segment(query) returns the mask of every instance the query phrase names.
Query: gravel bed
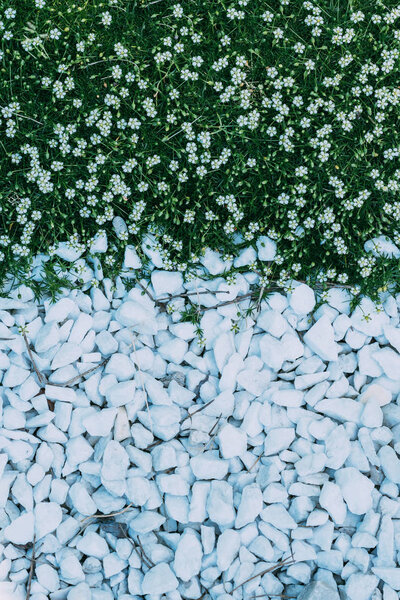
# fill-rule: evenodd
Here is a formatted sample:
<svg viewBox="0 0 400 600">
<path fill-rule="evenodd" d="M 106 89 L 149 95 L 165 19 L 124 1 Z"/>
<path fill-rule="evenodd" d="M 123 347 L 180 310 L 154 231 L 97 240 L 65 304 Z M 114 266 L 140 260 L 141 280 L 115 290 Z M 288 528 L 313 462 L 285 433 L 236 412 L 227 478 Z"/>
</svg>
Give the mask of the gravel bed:
<svg viewBox="0 0 400 600">
<path fill-rule="evenodd" d="M 68 291 L 56 303 L 35 301 L 31 289 L 23 286 L 0 299 L 0 594 L 1 600 L 134 600 L 144 597 L 148 600 L 273 598 L 281 595 L 306 600 L 397 600 L 400 587 L 400 404 L 400 298 L 384 293 L 379 307 L 366 298 L 351 314 L 349 293 L 333 287 L 317 309 L 314 290 L 296 281 L 290 294 L 273 293 L 234 328 L 238 305 L 229 301 L 247 294 L 256 280 L 253 272 L 243 274 L 230 284 L 221 276 L 221 260 L 210 252 L 207 266 L 214 279 L 199 271 L 199 277 L 184 282 L 182 274 L 153 268 L 150 279 L 125 288 L 121 279 L 103 280 L 99 287 Z M 181 321 L 181 308 L 189 302 L 201 310 L 201 340 L 193 323 Z M 187 293 L 165 305 L 157 300 Z M 251 305 L 250 297 L 240 302 L 243 311 Z"/>
</svg>

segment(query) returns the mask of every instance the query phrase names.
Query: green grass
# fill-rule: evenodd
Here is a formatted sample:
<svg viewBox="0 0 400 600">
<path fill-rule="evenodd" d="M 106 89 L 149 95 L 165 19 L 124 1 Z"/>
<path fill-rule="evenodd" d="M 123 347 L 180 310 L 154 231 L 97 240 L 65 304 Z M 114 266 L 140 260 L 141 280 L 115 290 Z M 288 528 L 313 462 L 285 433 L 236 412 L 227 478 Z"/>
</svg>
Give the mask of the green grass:
<svg viewBox="0 0 400 600">
<path fill-rule="evenodd" d="M 372 296 L 391 282 L 395 291 L 400 288 L 399 260 L 374 257 L 364 251 L 365 240 L 384 234 L 400 245 L 400 172 L 397 156 L 389 160 L 387 150 L 398 153 L 400 21 L 395 2 L 324 0 L 312 3 L 247 0 L 241 3 L 217 0 L 187 0 L 181 3 L 183 16 L 174 15 L 175 1 L 119 0 L 115 2 L 48 0 L 41 9 L 36 0 L 0 1 L 3 25 L 0 89 L 0 254 L 0 278 L 11 272 L 18 281 L 30 281 L 34 255 L 51 253 L 42 285 L 51 290 L 65 284 L 71 266 L 53 256 L 58 242 L 69 240 L 87 250 L 99 229 L 107 231 L 110 249 L 101 257 L 106 275 L 118 274 L 126 243 L 140 247 L 141 238 L 150 230 L 163 248 L 166 268 L 190 271 L 207 245 L 229 256 L 255 242 L 260 234 L 276 239 L 279 255 L 273 263 L 250 266 L 283 285 L 293 278 L 326 285 L 343 284 Z M 125 220 L 129 230 L 118 238 L 111 223 L 116 215 Z M 347 41 L 332 42 L 336 27 L 355 30 Z M 192 123 L 192 135 L 182 130 L 183 123 Z M 112 16 L 110 25 L 102 23 L 104 12 Z M 335 193 L 333 177 L 344 191 Z M 338 63 L 351 54 L 349 65 Z M 294 50 L 295 44 L 303 44 L 302 52 Z M 5 10 L 15 7 L 15 17 Z M 372 69 L 363 78 L 361 69 Z M 231 97 L 223 98 L 231 86 Z M 328 147 L 325 156 L 320 142 Z M 221 70 L 214 68 L 222 58 Z M 358 22 L 357 11 L 365 16 Z"/>
</svg>

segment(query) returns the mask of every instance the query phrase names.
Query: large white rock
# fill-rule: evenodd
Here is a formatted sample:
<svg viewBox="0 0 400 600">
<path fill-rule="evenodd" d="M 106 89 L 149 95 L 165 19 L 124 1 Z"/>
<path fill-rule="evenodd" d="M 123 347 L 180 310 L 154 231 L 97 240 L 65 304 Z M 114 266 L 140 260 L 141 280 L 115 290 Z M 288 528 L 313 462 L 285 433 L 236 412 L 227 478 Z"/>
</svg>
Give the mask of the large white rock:
<svg viewBox="0 0 400 600">
<path fill-rule="evenodd" d="M 281 389 L 274 391 L 271 397 L 271 401 L 277 405 L 292 408 L 300 407 L 304 402 L 304 392 L 294 389 Z"/>
<path fill-rule="evenodd" d="M 372 508 L 372 490 L 375 488 L 373 482 L 355 468 L 353 467 L 346 467 L 335 472 L 335 479 L 338 486 L 339 486 L 344 499 L 350 511 L 354 514 L 359 515 L 364 514 Z"/>
<path fill-rule="evenodd" d="M 213 479 L 217 480 L 222 479 L 225 477 L 228 471 L 228 461 L 219 458 L 215 451 L 207 451 L 190 458 L 190 465 L 194 475 L 198 479 L 202 479 L 206 480 Z"/>
<path fill-rule="evenodd" d="M 297 600 L 340 600 L 340 597 L 337 591 L 326 583 L 322 581 L 313 581 L 306 586 L 301 592 Z"/>
<path fill-rule="evenodd" d="M 364 245 L 364 249 L 366 252 L 370 252 L 376 257 L 385 256 L 391 258 L 400 258 L 400 250 L 393 242 L 389 237 L 382 235 L 366 241 Z"/>
<path fill-rule="evenodd" d="M 328 481 L 324 483 L 320 493 L 319 502 L 320 506 L 326 510 L 336 525 L 342 525 L 346 518 L 347 510 L 340 487 L 333 482 Z"/>
<path fill-rule="evenodd" d="M 374 302 L 369 297 L 363 297 L 359 305 L 355 309 L 350 317 L 353 328 L 368 336 L 376 337 L 382 334 L 384 326 L 389 323 L 390 320 L 388 315 L 383 311 L 378 311 Z"/>
<path fill-rule="evenodd" d="M 257 483 L 246 485 L 243 489 L 239 506 L 235 522 L 235 528 L 239 529 L 250 523 L 255 522 L 263 507 L 263 498 L 261 490 Z"/>
<path fill-rule="evenodd" d="M 318 319 L 318 321 L 304 334 L 304 341 L 311 350 L 319 356 L 323 361 L 337 361 L 338 357 L 339 345 L 334 340 L 334 330 L 328 316 L 324 315 Z"/>
<path fill-rule="evenodd" d="M 247 449 L 247 434 L 242 430 L 230 424 L 226 424 L 221 429 L 217 437 L 218 437 L 219 446 L 221 454 L 224 459 L 230 459 L 234 457 L 242 455 Z"/>
<path fill-rule="evenodd" d="M 192 529 L 187 528 L 181 536 L 176 549 L 173 566 L 175 573 L 181 580 L 186 582 L 196 575 L 200 572 L 203 553 L 201 543 Z"/>
<path fill-rule="evenodd" d="M 270 238 L 266 236 L 260 236 L 256 243 L 258 252 L 258 256 L 259 260 L 264 261 L 271 261 L 275 259 L 277 248 L 277 243 Z"/>
<path fill-rule="evenodd" d="M 374 575 L 368 574 L 352 573 L 346 582 L 345 589 L 348 600 L 369 600 L 373 598 L 373 594 L 379 582 L 379 578 Z"/>
<path fill-rule="evenodd" d="M 64 367 L 78 360 L 82 353 L 82 346 L 71 342 L 67 342 L 62 344 L 60 348 L 55 355 L 51 364 L 51 369 L 54 370 Z"/>
<path fill-rule="evenodd" d="M 156 595 L 172 592 L 177 589 L 179 582 L 171 569 L 167 563 L 163 562 L 157 564 L 146 572 L 142 581 L 142 593 Z"/>
<path fill-rule="evenodd" d="M 278 453 L 289 448 L 295 437 L 295 432 L 294 428 L 290 427 L 278 427 L 268 431 L 266 437 L 264 441 L 264 456 L 270 456 Z"/>
<path fill-rule="evenodd" d="M 390 348 L 382 348 L 372 354 L 374 360 L 376 360 L 383 370 L 386 376 L 394 380 L 398 380 L 400 376 L 400 354 L 392 349 Z"/>
<path fill-rule="evenodd" d="M 131 327 L 135 332 L 153 335 L 157 333 L 157 326 L 154 311 L 149 310 L 142 304 L 133 300 L 125 300 L 116 311 L 115 316 L 116 320 L 126 327 Z"/>
<path fill-rule="evenodd" d="M 58 323 L 64 321 L 70 314 L 76 306 L 75 302 L 69 298 L 62 298 L 52 305 L 50 305 L 46 312 L 45 323 L 50 323 L 48 322 L 54 321 Z"/>
<path fill-rule="evenodd" d="M 24 545 L 33 541 L 34 533 L 34 517 L 33 512 L 29 511 L 16 518 L 4 529 L 3 534 L 5 539 L 14 544 L 19 544 Z"/>
<path fill-rule="evenodd" d="M 34 508 L 35 526 L 36 539 L 39 540 L 46 535 L 54 531 L 58 527 L 62 520 L 62 509 L 56 502 L 38 502 Z"/>
<path fill-rule="evenodd" d="M 123 268 L 126 269 L 138 269 L 142 267 L 142 262 L 138 255 L 134 246 L 128 245 L 125 248 Z"/>
<path fill-rule="evenodd" d="M 101 560 L 110 552 L 107 543 L 105 539 L 97 533 L 93 531 L 86 531 L 80 540 L 79 539 L 76 545 L 77 549 L 84 554 Z"/>
<path fill-rule="evenodd" d="M 59 341 L 60 337 L 59 333 L 59 329 L 55 321 L 51 321 L 40 328 L 37 335 L 35 339 L 35 348 L 36 352 L 40 353 L 47 352 L 51 348 L 55 346 Z"/>
<path fill-rule="evenodd" d="M 381 447 L 377 454 L 380 460 L 381 464 L 381 468 L 387 479 L 395 484 L 400 485 L 400 460 L 398 456 L 391 446 L 387 445 Z"/>
<path fill-rule="evenodd" d="M 372 571 L 378 578 L 382 580 L 390 586 L 393 590 L 400 591 L 400 568 L 380 567 L 372 567 Z"/>
<path fill-rule="evenodd" d="M 288 296 L 289 305 L 296 314 L 301 315 L 306 315 L 312 311 L 316 303 L 314 291 L 306 284 L 300 283 L 295 288 Z"/>
<path fill-rule="evenodd" d="M 225 529 L 219 537 L 218 537 L 216 549 L 218 569 L 222 572 L 226 571 L 230 566 L 239 551 L 240 545 L 240 534 L 236 531 L 232 529 Z"/>
<path fill-rule="evenodd" d="M 257 320 L 257 326 L 260 327 L 273 336 L 279 338 L 284 334 L 288 327 L 288 323 L 287 322 L 280 312 L 276 310 L 269 309 L 261 312 Z"/>
<path fill-rule="evenodd" d="M 235 514 L 233 506 L 233 491 L 231 485 L 225 481 L 211 481 L 210 490 L 207 499 L 206 507 L 208 515 L 211 521 L 213 521 L 220 526 L 232 526 L 235 518 Z"/>
<path fill-rule="evenodd" d="M 184 292 L 183 282 L 183 278 L 182 274 L 178 272 L 164 271 L 159 271 L 157 270 L 152 272 L 151 277 L 151 281 L 156 297 L 163 297 L 170 294 L 172 295 L 179 294 Z"/>
</svg>

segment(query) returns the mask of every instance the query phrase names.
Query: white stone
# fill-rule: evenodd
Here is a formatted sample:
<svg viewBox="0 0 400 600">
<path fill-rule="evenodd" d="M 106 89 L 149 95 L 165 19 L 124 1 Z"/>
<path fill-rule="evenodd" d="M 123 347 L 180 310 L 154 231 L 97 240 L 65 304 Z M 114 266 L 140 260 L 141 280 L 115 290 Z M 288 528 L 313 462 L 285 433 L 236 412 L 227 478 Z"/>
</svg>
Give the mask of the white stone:
<svg viewBox="0 0 400 600">
<path fill-rule="evenodd" d="M 328 481 L 323 484 L 319 498 L 319 505 L 326 510 L 329 514 L 336 525 L 342 525 L 346 519 L 347 511 L 346 505 L 345 505 L 340 487 L 333 482 Z"/>
<path fill-rule="evenodd" d="M 398 380 L 400 375 L 400 354 L 397 352 L 389 348 L 382 348 L 372 354 L 374 359 L 382 368 L 386 376 L 394 380 Z"/>
<path fill-rule="evenodd" d="M 3 534 L 5 539 L 14 544 L 19 544 L 24 545 L 33 541 L 34 533 L 34 517 L 33 512 L 29 511 L 16 518 L 4 529 Z"/>
<path fill-rule="evenodd" d="M 169 362 L 173 362 L 175 364 L 181 364 L 183 361 L 188 348 L 187 342 L 179 338 L 175 338 L 159 346 L 157 350 L 160 356 L 165 360 Z"/>
<path fill-rule="evenodd" d="M 392 399 L 392 395 L 390 391 L 379 384 L 374 383 L 369 385 L 365 388 L 363 388 L 363 391 L 359 398 L 360 402 L 366 403 L 371 400 L 372 400 L 382 407 L 390 403 Z"/>
<path fill-rule="evenodd" d="M 264 391 L 268 388 L 268 385 L 271 380 L 271 374 L 269 370 L 265 369 L 258 371 L 253 370 L 249 369 L 242 369 L 237 375 L 237 383 L 248 392 L 254 396 L 258 396 L 262 395 Z M 229 388 L 232 389 L 232 386 Z"/>
<path fill-rule="evenodd" d="M 376 257 L 383 256 L 396 259 L 400 258 L 400 250 L 393 242 L 389 237 L 383 235 L 373 238 L 365 242 L 364 247 L 365 252 L 370 252 Z"/>
<path fill-rule="evenodd" d="M 95 503 L 89 494 L 87 490 L 83 484 L 79 482 L 75 482 L 69 489 L 69 496 L 74 507 L 79 513 L 85 516 L 89 516 L 95 514 L 97 511 L 97 507 Z"/>
<path fill-rule="evenodd" d="M 157 331 L 157 325 L 155 319 L 155 315 L 154 311 L 147 308 L 142 304 L 136 301 L 130 300 L 126 300 L 120 305 L 115 314 L 116 320 L 126 327 L 130 327 L 135 331 L 139 333 L 154 335 Z"/>
<path fill-rule="evenodd" d="M 277 245 L 275 241 L 266 236 L 261 236 L 257 239 L 256 246 L 257 244 L 258 256 L 259 260 L 264 261 L 271 261 L 275 259 L 277 249 Z"/>
<path fill-rule="evenodd" d="M 126 472 L 129 465 L 129 457 L 123 446 L 119 443 L 111 439 L 108 443 L 104 451 L 101 472 L 102 480 L 111 481 L 118 480 L 122 480 L 126 478 Z"/>
<path fill-rule="evenodd" d="M 216 547 L 217 563 L 218 569 L 222 572 L 226 571 L 231 565 L 237 554 L 238 554 L 241 542 L 239 533 L 232 529 L 225 529 L 218 538 Z"/>
<path fill-rule="evenodd" d="M 382 334 L 384 326 L 389 323 L 389 317 L 384 311 L 378 312 L 375 304 L 369 297 L 363 297 L 360 303 L 353 312 L 350 318 L 351 318 L 353 328 L 368 336 L 376 337 Z"/>
<path fill-rule="evenodd" d="M 35 574 L 40 585 L 42 585 L 46 590 L 50 592 L 56 592 L 59 588 L 59 577 L 56 570 L 52 566 L 48 564 L 38 564 L 35 570 Z"/>
<path fill-rule="evenodd" d="M 336 590 L 325 582 L 321 581 L 313 581 L 303 588 L 297 600 L 340 600 L 340 596 Z"/>
<path fill-rule="evenodd" d="M 224 459 L 230 459 L 237 456 L 241 456 L 247 449 L 247 434 L 242 430 L 230 424 L 226 424 L 220 430 L 217 437 L 221 454 Z"/>
<path fill-rule="evenodd" d="M 240 251 L 238 255 L 234 260 L 234 267 L 237 268 L 251 264 L 257 259 L 257 254 L 254 248 L 248 247 Z"/>
<path fill-rule="evenodd" d="M 294 519 L 288 512 L 284 506 L 280 502 L 275 504 L 271 504 L 262 510 L 261 515 L 262 520 L 270 524 L 274 527 L 280 530 L 292 529 L 296 529 L 297 525 Z"/>
<path fill-rule="evenodd" d="M 91 556 L 96 558 L 100 560 L 104 559 L 107 554 L 109 554 L 109 549 L 106 540 L 97 533 L 92 531 L 86 531 L 81 539 L 79 539 L 76 545 L 77 549 L 81 552 L 87 556 Z"/>
<path fill-rule="evenodd" d="M 319 412 L 337 420 L 343 422 L 349 421 L 355 423 L 360 423 L 363 408 L 362 404 L 350 398 L 330 398 L 319 401 L 315 404 L 314 409 Z"/>
<path fill-rule="evenodd" d="M 184 531 L 179 540 L 175 553 L 173 568 L 176 574 L 182 581 L 186 582 L 199 573 L 201 568 L 203 552 L 201 543 L 194 531 L 188 528 Z"/>
<path fill-rule="evenodd" d="M 107 251 L 108 245 L 107 236 L 105 232 L 104 233 L 95 235 L 89 249 L 91 254 L 99 253 L 103 253 Z"/>
<path fill-rule="evenodd" d="M 69 336 L 68 341 L 73 343 L 80 344 L 87 333 L 90 329 L 93 323 L 93 319 L 91 315 L 84 313 L 80 313 L 72 328 Z"/>
<path fill-rule="evenodd" d="M 183 278 L 182 274 L 178 272 L 164 271 L 156 271 L 151 272 L 151 281 L 156 297 L 164 297 L 168 295 L 175 295 L 184 292 L 183 282 Z"/>
<path fill-rule="evenodd" d="M 255 521 L 263 508 L 263 495 L 258 485 L 254 483 L 246 486 L 243 489 L 239 506 L 237 512 L 235 523 L 235 528 L 239 529 Z"/>
<path fill-rule="evenodd" d="M 148 570 L 144 576 L 141 586 L 142 588 L 142 594 L 148 594 L 157 595 L 172 592 L 177 589 L 179 582 L 171 569 L 167 563 L 161 562 Z"/>
<path fill-rule="evenodd" d="M 261 339 L 259 343 L 260 353 L 262 359 L 266 365 L 275 371 L 279 371 L 282 367 L 282 365 L 285 359 L 284 348 L 282 342 L 278 340 L 269 334 L 266 334 L 261 337 Z"/>
<path fill-rule="evenodd" d="M 84 582 L 81 582 L 68 592 L 67 600 L 92 600 L 93 596 L 90 588 L 88 584 Z"/>
<path fill-rule="evenodd" d="M 372 567 L 372 572 L 381 580 L 382 580 L 392 588 L 393 590 L 400 591 L 400 568 L 378 567 Z"/>
<path fill-rule="evenodd" d="M 277 405 L 292 408 L 300 407 L 304 402 L 304 392 L 298 390 L 292 389 L 280 389 L 275 391 L 274 391 L 271 397 L 271 401 Z"/>
<path fill-rule="evenodd" d="M 82 353 L 82 346 L 71 342 L 67 342 L 62 344 L 60 348 L 55 355 L 52 361 L 51 365 L 51 369 L 54 370 L 61 368 L 70 364 L 78 360 Z"/>
<path fill-rule="evenodd" d="M 54 321 L 58 323 L 64 321 L 70 314 L 74 309 L 76 305 L 74 301 L 69 298 L 62 298 L 52 305 L 50 305 L 46 312 L 45 323 L 50 323 L 48 322 Z"/>
<path fill-rule="evenodd" d="M 140 476 L 130 477 L 128 475 L 127 482 L 127 489 L 126 493 L 127 497 L 131 503 L 135 506 L 142 506 L 146 503 L 149 498 L 151 493 L 151 489 L 150 482 L 144 477 Z"/>
<path fill-rule="evenodd" d="M 3 378 L 2 385 L 3 387 L 7 387 L 12 388 L 22 384 L 30 375 L 30 371 L 12 363 L 5 373 Z"/>
<path fill-rule="evenodd" d="M 337 484 L 340 488 L 344 499 L 350 511 L 354 514 L 360 515 L 365 513 L 372 508 L 372 490 L 374 489 L 374 485 L 371 480 L 361 473 L 354 467 L 346 467 L 335 472 L 335 479 Z"/>
<path fill-rule="evenodd" d="M 355 573 L 350 575 L 346 582 L 345 589 L 348 600 L 368 600 L 372 599 L 374 590 L 375 590 L 379 582 L 379 578 L 374 575 Z"/>
<path fill-rule="evenodd" d="M 261 312 L 257 320 L 257 326 L 260 327 L 273 336 L 279 338 L 284 334 L 288 327 L 287 321 L 284 318 L 279 311 L 270 309 L 272 310 L 265 310 Z"/>
<path fill-rule="evenodd" d="M 296 314 L 301 315 L 305 315 L 310 313 L 313 309 L 316 303 L 315 296 L 314 292 L 308 285 L 300 283 L 295 288 L 292 293 L 288 294 L 289 305 Z"/>
<path fill-rule="evenodd" d="M 165 521 L 166 519 L 165 517 L 154 511 L 150 510 L 140 512 L 138 516 L 131 520 L 129 526 L 132 531 L 140 534 L 144 534 L 159 528 Z"/>
<path fill-rule="evenodd" d="M 381 447 L 377 454 L 380 460 L 381 464 L 381 468 L 387 479 L 398 485 L 400 484 L 400 460 L 398 456 L 391 446 L 387 445 Z"/>
<path fill-rule="evenodd" d="M 222 479 L 225 477 L 228 471 L 228 463 L 226 460 L 220 459 L 215 451 L 205 451 L 190 459 L 190 465 L 194 475 L 198 479 L 202 479 L 206 480 L 213 479 L 217 480 Z"/>
<path fill-rule="evenodd" d="M 229 270 L 232 265 L 232 261 L 224 261 L 221 256 L 221 254 L 208 248 L 207 248 L 204 254 L 200 259 L 200 263 L 206 268 L 211 275 L 218 275 L 224 272 Z"/>
<path fill-rule="evenodd" d="M 56 322 L 51 321 L 40 328 L 36 337 L 34 344 L 36 352 L 41 353 L 46 352 L 53 347 L 58 343 L 60 338 L 59 333 L 59 329 Z"/>
<path fill-rule="evenodd" d="M 67 402 L 74 403 L 76 402 L 76 393 L 74 389 L 55 385 L 45 384 L 45 395 L 48 400 Z"/>
<path fill-rule="evenodd" d="M 142 262 L 139 257 L 134 246 L 128 245 L 125 248 L 123 267 L 125 269 L 140 269 L 142 265 Z"/>
<path fill-rule="evenodd" d="M 233 491 L 231 486 L 225 481 L 211 481 L 210 490 L 207 499 L 206 509 L 210 520 L 221 526 L 232 526 L 235 518 L 235 514 L 233 506 Z"/>
<path fill-rule="evenodd" d="M 39 540 L 43 537 L 52 532 L 58 527 L 62 520 L 62 509 L 56 502 L 40 502 L 35 505 L 34 511 L 36 540 Z"/>
<path fill-rule="evenodd" d="M 105 369 L 105 373 L 112 374 L 116 376 L 117 380 L 121 382 L 129 380 L 133 377 L 136 371 L 135 367 L 129 357 L 124 354 L 118 353 L 114 353 L 108 361 Z"/>
<path fill-rule="evenodd" d="M 103 330 L 97 334 L 95 340 L 96 344 L 102 355 L 107 357 L 111 355 L 116 352 L 117 352 L 118 348 L 118 343 L 109 331 Z"/>
<path fill-rule="evenodd" d="M 289 448 L 295 437 L 295 432 L 294 428 L 288 427 L 277 427 L 268 431 L 264 443 L 264 456 L 270 456 L 278 453 Z"/>
<path fill-rule="evenodd" d="M 398 352 L 400 352 L 400 329 L 390 324 L 387 324 L 383 326 L 383 332 L 390 345 L 394 347 L 397 351 Z"/>
<path fill-rule="evenodd" d="M 113 407 L 117 407 L 121 406 L 126 405 L 133 401 L 135 394 L 136 386 L 135 381 L 123 381 L 110 386 L 105 393 L 108 404 Z"/>
<path fill-rule="evenodd" d="M 59 242 L 58 246 L 55 252 L 56 255 L 65 261 L 73 263 L 83 254 L 84 250 L 75 248 L 67 242 Z"/>
<path fill-rule="evenodd" d="M 110 432 L 112 430 L 117 413 L 117 408 L 103 408 L 96 412 L 83 418 L 82 423 L 89 435 L 99 437 L 106 437 Z"/>
<path fill-rule="evenodd" d="M 317 322 L 304 334 L 304 341 L 311 350 L 319 356 L 323 361 L 337 361 L 338 357 L 339 345 L 334 340 L 334 330 L 328 316 L 325 315 L 319 318 Z"/>
</svg>

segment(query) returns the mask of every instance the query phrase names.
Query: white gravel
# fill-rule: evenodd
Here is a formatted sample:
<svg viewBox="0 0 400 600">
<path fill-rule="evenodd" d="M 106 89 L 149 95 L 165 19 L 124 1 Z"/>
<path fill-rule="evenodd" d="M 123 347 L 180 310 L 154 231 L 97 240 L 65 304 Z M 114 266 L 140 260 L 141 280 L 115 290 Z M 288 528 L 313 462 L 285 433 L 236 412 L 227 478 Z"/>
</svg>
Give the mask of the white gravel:
<svg viewBox="0 0 400 600">
<path fill-rule="evenodd" d="M 207 594 L 213 599 L 289 596 L 305 600 L 396 600 L 400 591 L 400 335 L 399 318 L 400 298 L 384 293 L 378 308 L 368 298 L 351 314 L 349 296 L 344 289 L 332 289 L 322 306 L 309 286 L 296 282 L 288 295 L 274 293 L 260 303 L 259 311 L 235 324 L 239 304 L 219 304 L 247 293 L 255 280 L 254 273 L 244 273 L 229 285 L 221 275 L 227 265 L 215 251 L 207 251 L 196 279 L 185 281 L 181 273 L 161 271 L 156 254 L 147 249 L 154 263 L 150 279 L 127 289 L 120 278 L 113 282 L 104 279 L 98 288 L 68 291 L 56 303 L 35 301 L 30 289 L 22 286 L 0 301 L 0 599 L 25 600 L 34 543 L 36 559 L 30 589 L 30 600 L 162 600 L 196 599 Z M 178 297 L 163 305 L 153 301 L 188 292 L 201 313 L 202 342 L 193 324 L 181 321 L 180 312 L 189 299 Z M 124 267 L 131 278 L 141 265 L 134 247 L 127 247 Z M 257 244 L 260 259 L 271 260 L 277 245 L 264 236 Z M 254 259 L 254 249 L 247 250 L 235 261 L 242 266 Z M 242 309 L 249 308 L 250 299 L 239 302 Z"/>
</svg>

